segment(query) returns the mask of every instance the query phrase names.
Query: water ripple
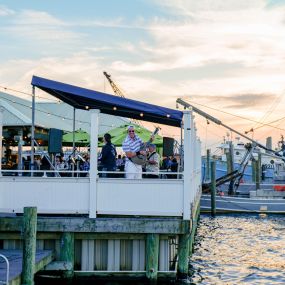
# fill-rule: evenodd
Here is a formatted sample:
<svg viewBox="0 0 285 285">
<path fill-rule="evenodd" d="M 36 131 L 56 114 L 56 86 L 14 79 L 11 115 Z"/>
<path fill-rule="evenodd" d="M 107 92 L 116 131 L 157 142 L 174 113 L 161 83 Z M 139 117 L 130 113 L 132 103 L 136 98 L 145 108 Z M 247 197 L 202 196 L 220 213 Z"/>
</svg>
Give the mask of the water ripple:
<svg viewBox="0 0 285 285">
<path fill-rule="evenodd" d="M 285 284 L 285 221 L 284 216 L 270 216 L 228 215 L 226 216 L 218 216 L 214 219 L 207 216 L 201 216 L 201 221 L 198 229 L 197 238 L 195 245 L 195 251 L 191 259 L 193 276 L 192 277 L 192 284 L 213 285 L 218 285 L 222 284 L 231 285 L 239 284 L 262 285 L 269 285 Z"/>
</svg>

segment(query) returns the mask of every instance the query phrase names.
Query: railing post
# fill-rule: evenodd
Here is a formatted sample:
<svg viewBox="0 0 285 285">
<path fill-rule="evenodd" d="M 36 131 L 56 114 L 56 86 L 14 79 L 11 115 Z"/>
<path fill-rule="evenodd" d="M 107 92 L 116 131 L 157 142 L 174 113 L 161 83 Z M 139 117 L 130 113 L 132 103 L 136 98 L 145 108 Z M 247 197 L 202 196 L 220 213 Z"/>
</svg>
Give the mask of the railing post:
<svg viewBox="0 0 285 285">
<path fill-rule="evenodd" d="M 24 207 L 23 226 L 24 233 L 23 248 L 23 253 L 22 276 L 22 285 L 33 285 L 34 283 L 35 260 L 36 248 L 36 242 L 37 220 L 37 207 Z"/>
<path fill-rule="evenodd" d="M 0 166 L 0 178 L 2 175 L 2 170 L 1 172 L 2 168 L 2 143 L 3 127 L 3 117 L 4 109 L 0 104 L 0 163 L 1 161 Z"/>
<path fill-rule="evenodd" d="M 194 174 L 193 176 L 194 168 L 193 170 L 194 151 L 194 147 L 192 137 L 193 133 L 193 123 L 192 125 L 191 123 L 192 115 L 192 111 L 184 111 L 184 116 L 183 114 L 184 120 L 184 174 L 183 197 L 183 219 L 186 220 L 190 220 L 191 208 L 190 209 L 191 197 L 191 193 L 194 189 L 193 190 L 194 185 L 193 180 Z"/>
<path fill-rule="evenodd" d="M 99 116 L 100 110 L 91 110 L 91 123 L 90 144 L 90 168 L 89 175 L 90 179 L 89 194 L 89 218 L 96 218 L 97 204 L 97 178 L 98 174 L 97 163 L 98 136 L 99 120 Z"/>
</svg>

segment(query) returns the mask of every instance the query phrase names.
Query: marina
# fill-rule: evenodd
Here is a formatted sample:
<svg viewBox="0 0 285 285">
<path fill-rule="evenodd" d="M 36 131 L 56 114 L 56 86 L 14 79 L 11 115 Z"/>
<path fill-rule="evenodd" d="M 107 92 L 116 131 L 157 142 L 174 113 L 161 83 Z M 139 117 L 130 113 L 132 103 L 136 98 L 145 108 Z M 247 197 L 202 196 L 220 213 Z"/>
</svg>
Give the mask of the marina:
<svg viewBox="0 0 285 285">
<path fill-rule="evenodd" d="M 285 285 L 284 267 L 285 247 L 285 139 L 284 115 L 285 49 L 284 1 L 268 0 L 242 1 L 160 1 L 137 0 L 133 1 L 16 1 L 2 0 L 0 6 L 1 63 L 0 74 L 0 285 L 220 285 Z"/>
</svg>

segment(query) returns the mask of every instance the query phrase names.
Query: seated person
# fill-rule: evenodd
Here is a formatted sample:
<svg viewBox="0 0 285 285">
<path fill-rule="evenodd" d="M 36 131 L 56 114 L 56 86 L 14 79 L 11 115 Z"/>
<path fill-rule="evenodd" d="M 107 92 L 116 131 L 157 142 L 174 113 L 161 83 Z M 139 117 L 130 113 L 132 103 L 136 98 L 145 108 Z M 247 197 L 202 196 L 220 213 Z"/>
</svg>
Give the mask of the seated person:
<svg viewBox="0 0 285 285">
<path fill-rule="evenodd" d="M 159 175 L 160 156 L 156 151 L 156 145 L 152 144 L 150 144 L 149 147 L 149 151 L 147 157 L 146 168 L 146 172 L 152 172 L 145 175 L 146 178 L 158 178 L 159 176 Z"/>
<path fill-rule="evenodd" d="M 178 163 L 176 158 L 174 157 L 171 162 L 171 167 L 170 165 L 171 172 L 178 172 Z M 177 178 L 177 174 L 173 174 L 175 175 L 168 175 L 168 178 L 173 179 Z"/>
<path fill-rule="evenodd" d="M 116 161 L 116 165 L 119 170 L 120 168 L 120 171 L 124 171 L 124 164 L 125 164 L 124 160 L 123 160 L 121 155 L 118 155 L 118 157 Z"/>
<path fill-rule="evenodd" d="M 162 162 L 162 169 L 168 170 L 168 168 L 169 170 L 171 165 L 171 161 L 169 157 L 169 156 L 168 156 L 164 158 Z"/>
</svg>

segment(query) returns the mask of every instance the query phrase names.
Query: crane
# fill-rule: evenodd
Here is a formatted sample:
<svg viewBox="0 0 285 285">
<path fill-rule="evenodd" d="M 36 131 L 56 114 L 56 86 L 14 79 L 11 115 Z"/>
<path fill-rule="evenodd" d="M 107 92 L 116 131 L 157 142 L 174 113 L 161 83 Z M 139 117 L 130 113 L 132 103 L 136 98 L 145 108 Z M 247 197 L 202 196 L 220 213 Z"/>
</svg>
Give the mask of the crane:
<svg viewBox="0 0 285 285">
<path fill-rule="evenodd" d="M 117 86 L 111 78 L 111 75 L 109 74 L 105 71 L 103 73 L 105 77 L 106 77 L 110 84 L 115 94 L 118 96 L 125 98 L 124 94 L 122 92 Z"/>
<path fill-rule="evenodd" d="M 109 74 L 105 71 L 103 73 L 105 77 L 106 77 L 110 84 L 115 94 L 118 96 L 125 98 L 124 94 L 123 93 L 114 82 L 111 78 L 111 75 Z M 142 126 L 142 125 L 138 120 L 134 119 L 130 119 L 132 123 L 133 123 L 140 126 L 141 128 Z"/>
</svg>

